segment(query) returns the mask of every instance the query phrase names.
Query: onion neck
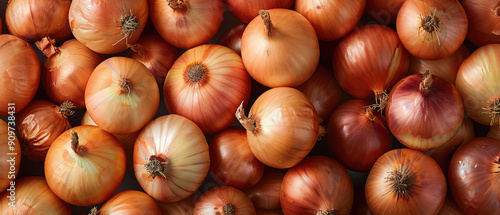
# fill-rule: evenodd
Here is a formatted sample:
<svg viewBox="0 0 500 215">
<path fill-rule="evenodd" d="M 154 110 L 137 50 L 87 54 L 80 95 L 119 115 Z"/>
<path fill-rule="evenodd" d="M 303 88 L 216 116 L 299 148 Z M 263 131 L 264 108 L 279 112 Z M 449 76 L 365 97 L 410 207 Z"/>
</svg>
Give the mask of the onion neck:
<svg viewBox="0 0 500 215">
<path fill-rule="evenodd" d="M 436 13 L 437 9 L 434 9 L 434 11 L 424 16 L 420 15 L 419 17 L 421 22 L 420 24 L 420 28 L 429 33 L 432 33 L 440 30 L 442 24 L 439 18 L 439 17 L 436 16 Z"/>
<path fill-rule="evenodd" d="M 313 214 L 316 215 L 338 215 L 339 213 L 339 211 L 337 210 L 318 210 Z"/>
<path fill-rule="evenodd" d="M 55 47 L 55 43 L 56 43 L 55 39 L 51 39 L 51 38 L 47 36 L 41 39 L 43 40 L 35 42 L 36 45 L 39 50 L 48 58 L 55 54 L 59 54 L 61 52 L 59 48 Z"/>
<path fill-rule="evenodd" d="M 119 84 L 121 93 L 125 93 L 129 94 L 131 90 L 130 87 L 131 84 L 130 84 L 129 80 L 125 78 L 121 78 L 119 81 Z"/>
<path fill-rule="evenodd" d="M 500 119 L 500 96 L 495 96 L 497 97 L 491 97 L 486 103 L 486 108 L 483 108 L 485 114 L 489 114 L 491 118 L 490 125 L 492 127 L 497 120 L 498 119 Z"/>
<path fill-rule="evenodd" d="M 268 36 L 271 36 L 273 32 L 274 28 L 272 23 L 271 21 L 270 14 L 268 10 L 261 10 L 260 9 L 259 14 L 263 21 L 266 28 L 266 29 Z"/>
<path fill-rule="evenodd" d="M 411 197 L 414 187 L 416 180 L 416 175 L 411 168 L 406 166 L 401 165 L 397 168 L 387 174 L 389 175 L 385 178 L 388 184 L 390 189 L 388 193 L 392 192 L 397 199 L 401 199 L 405 200 Z"/>
<path fill-rule="evenodd" d="M 186 83 L 191 85 L 196 84 L 201 84 L 205 82 L 207 78 L 206 75 L 208 73 L 208 69 L 207 68 L 204 64 L 200 63 L 194 63 L 186 67 L 184 79 Z"/>
<path fill-rule="evenodd" d="M 118 22 L 121 26 L 122 31 L 124 35 L 122 38 L 112 45 L 115 45 L 125 39 L 127 46 L 128 44 L 128 38 L 132 37 L 133 32 L 135 32 L 139 34 L 138 32 L 142 24 L 142 21 L 138 22 L 136 17 L 131 10 L 128 14 L 124 15 L 121 16 Z"/>
<path fill-rule="evenodd" d="M 97 207 L 93 207 L 90 212 L 89 215 L 99 215 L 100 213 L 97 209 Z"/>
<path fill-rule="evenodd" d="M 365 114 L 367 118 L 371 121 L 375 121 L 376 118 L 373 112 L 374 110 L 373 106 L 369 105 L 371 106 L 367 106 L 366 109 L 366 110 Z"/>
<path fill-rule="evenodd" d="M 64 101 L 60 106 L 58 110 L 60 114 L 66 118 L 72 115 L 75 111 L 71 109 L 76 108 L 76 107 L 71 101 L 67 100 L 68 101 Z"/>
<path fill-rule="evenodd" d="M 235 210 L 234 206 L 230 204 L 227 204 L 223 206 L 223 215 L 233 215 L 235 214 Z"/>
<path fill-rule="evenodd" d="M 419 89 L 422 94 L 423 95 L 425 96 L 429 94 L 431 89 L 432 83 L 433 82 L 432 75 L 428 69 L 423 75 L 422 81 L 421 82 L 419 86 Z"/>
<path fill-rule="evenodd" d="M 254 118 L 253 116 L 247 117 L 245 115 L 243 105 L 244 101 L 242 101 L 235 114 L 236 117 L 240 123 L 247 131 L 252 131 L 250 132 L 255 133 L 257 129 L 257 125 L 256 120 L 252 119 Z"/>
<path fill-rule="evenodd" d="M 185 4 L 184 0 L 167 0 L 168 6 L 169 6 L 174 10 L 179 10 L 184 9 L 186 5 Z"/>
<path fill-rule="evenodd" d="M 79 145 L 79 137 L 78 133 L 73 130 L 70 131 L 71 139 L 71 147 L 74 152 L 78 155 L 82 155 L 84 151 L 84 146 Z"/>
<path fill-rule="evenodd" d="M 147 177 L 149 178 L 153 177 L 151 178 L 155 179 L 155 177 L 159 176 L 164 179 L 166 179 L 166 172 L 167 168 L 164 166 L 168 165 L 168 162 L 164 159 L 158 156 L 154 155 L 151 155 L 147 163 L 145 164 L 146 170 L 150 175 Z"/>
</svg>

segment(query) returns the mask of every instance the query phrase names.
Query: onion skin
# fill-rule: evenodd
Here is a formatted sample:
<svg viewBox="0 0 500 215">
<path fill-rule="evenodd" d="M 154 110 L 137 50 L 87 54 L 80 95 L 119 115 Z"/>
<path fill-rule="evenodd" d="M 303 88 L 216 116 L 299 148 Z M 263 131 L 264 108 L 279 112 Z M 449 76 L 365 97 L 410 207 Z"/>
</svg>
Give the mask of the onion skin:
<svg viewBox="0 0 500 215">
<path fill-rule="evenodd" d="M 270 87 L 295 87 L 303 83 L 312 76 L 318 64 L 320 52 L 318 40 L 314 29 L 307 19 L 300 14 L 294 11 L 286 9 L 273 9 L 268 10 L 270 19 L 272 24 L 271 31 L 275 33 L 269 34 L 263 20 L 260 16 L 253 19 L 246 28 L 243 34 L 241 44 L 241 55 L 246 68 L 251 77 L 263 85 Z"/>
<path fill-rule="evenodd" d="M 0 159 L 5 162 L 0 162 L 0 171 L 4 173 L 0 175 L 0 192 L 4 191 L 9 187 L 11 182 L 17 177 L 19 168 L 21 163 L 21 148 L 17 136 L 15 135 L 13 127 L 9 128 L 8 124 L 0 118 Z M 6 162 L 11 159 L 14 158 L 15 162 L 13 166 L 11 166 L 10 162 Z M 16 172 L 9 172 L 11 167 L 15 167 Z M 9 143 L 9 137 L 14 137 L 13 141 Z M 7 206 L 7 204 L 1 204 L 0 206 Z M 14 121 L 9 121 L 11 126 Z M 11 175 L 15 175 L 13 179 Z M 4 198 L 1 200 L 5 200 L 8 198 Z M 12 153 L 14 154 L 7 154 Z"/>
<path fill-rule="evenodd" d="M 286 170 L 269 168 L 270 167 L 266 167 L 263 174 L 261 178 L 256 185 L 244 190 L 244 191 L 252 201 L 256 209 L 270 210 L 279 209 L 281 208 L 280 199 L 281 187 L 282 183 Z"/>
<path fill-rule="evenodd" d="M 97 54 L 75 39 L 66 41 L 62 46 L 56 48 L 58 53 L 54 53 L 45 60 L 42 65 L 42 84 L 43 88 L 52 101 L 58 104 L 60 104 L 69 99 L 75 106 L 78 109 L 85 107 L 84 92 L 89 78 L 96 66 L 104 60 L 104 56 Z"/>
<path fill-rule="evenodd" d="M 392 136 L 384 119 L 377 110 L 371 110 L 371 112 L 367 112 L 367 107 L 370 103 L 363 100 L 356 99 L 346 102 L 336 109 L 329 120 L 327 128 L 327 143 L 331 154 L 333 154 L 335 159 L 348 169 L 359 172 L 369 171 L 377 159 L 392 148 Z M 351 156 L 354 154 L 358 156 Z"/>
<path fill-rule="evenodd" d="M 259 15 L 259 10 L 267 10 L 275 8 L 291 8 L 295 0 L 224 0 L 225 5 L 230 13 L 239 20 L 245 23 L 249 23 L 253 19 Z"/>
<path fill-rule="evenodd" d="M 233 50 L 241 56 L 241 39 L 244 31 L 247 25 L 246 23 L 240 23 L 231 27 L 219 38 L 218 43 L 219 44 L 223 45 Z"/>
<path fill-rule="evenodd" d="M 9 198 L 10 193 L 6 191 L 1 194 L 0 207 L 0 213 L 6 215 L 28 214 L 51 215 L 66 215 L 71 214 L 70 205 L 57 197 L 50 189 L 45 180 L 46 178 L 35 176 L 21 178 L 15 181 L 15 206 L 13 207 L 8 203 L 12 203 Z"/>
<path fill-rule="evenodd" d="M 124 177 L 126 169 L 126 161 L 124 149 L 117 139 L 112 135 L 97 127 L 93 126 L 83 125 L 71 129 L 61 134 L 52 144 L 47 154 L 45 161 L 45 174 L 47 182 L 52 191 L 61 199 L 73 205 L 82 206 L 88 206 L 98 204 L 111 197 L 118 189 Z M 74 131 L 78 136 L 78 145 L 73 150 L 72 141 L 72 134 Z"/>
<path fill-rule="evenodd" d="M 500 43 L 500 12 L 495 12 L 495 10 L 499 10 L 500 5 L 497 0 L 461 0 L 462 4 L 465 11 L 467 15 L 469 26 L 467 35 L 467 39 L 479 47 L 487 44 L 491 44 Z"/>
<path fill-rule="evenodd" d="M 34 97 L 39 87 L 41 70 L 40 63 L 38 56 L 34 50 L 29 44 L 18 37 L 12 35 L 4 34 L 0 36 L 0 59 L 0 93 L 3 95 L 10 95 L 0 97 L 0 116 L 5 116 L 9 115 L 8 111 L 9 103 L 15 103 L 15 112 L 17 113 L 26 107 Z"/>
<path fill-rule="evenodd" d="M 179 114 L 191 120 L 197 124 L 204 133 L 209 134 L 220 131 L 230 126 L 236 120 L 233 115 L 242 101 L 248 101 L 251 92 L 250 77 L 246 71 L 240 56 L 230 49 L 221 45 L 208 44 L 196 47 L 185 52 L 174 64 L 168 73 L 164 84 L 163 93 L 165 102 L 169 113 Z M 201 75 L 196 73 L 201 71 Z"/>
<path fill-rule="evenodd" d="M 169 4 L 169 0 L 149 0 L 149 7 L 151 11 L 150 18 L 159 34 L 170 44 L 178 48 L 189 49 L 199 45 L 207 43 L 217 32 L 223 20 L 223 0 L 213 0 L 209 1 L 201 0 L 183 0 L 179 9 L 173 9 Z M 175 0 L 172 2 L 180 2 Z"/>
<path fill-rule="evenodd" d="M 44 37 L 49 36 L 59 41 L 65 41 L 71 34 L 71 30 L 68 21 L 68 14 L 72 1 L 66 0 L 38 0 L 34 1 L 30 0 L 9 0 L 5 12 L 5 20 L 9 32 L 25 40 L 30 43 L 40 40 Z"/>
<path fill-rule="evenodd" d="M 338 162 L 330 158 L 322 156 L 313 156 L 305 158 L 302 162 L 288 170 L 283 179 L 280 198 L 282 208 L 284 213 L 288 215 L 315 214 L 326 214 L 327 211 L 333 211 L 333 214 L 350 214 L 353 203 L 354 194 L 352 181 L 346 169 Z"/>
<path fill-rule="evenodd" d="M 405 1 L 406 0 L 366 0 L 365 14 L 371 17 L 378 23 L 384 25 L 388 25 L 392 23 L 395 23 L 397 15 L 402 5 Z"/>
<path fill-rule="evenodd" d="M 367 203 L 373 214 L 437 214 L 444 202 L 447 190 L 445 177 L 437 163 L 429 156 L 419 151 L 411 149 L 396 149 L 388 152 L 379 158 L 372 168 L 366 181 L 365 192 Z M 404 182 L 413 181 L 410 186 L 410 190 L 406 193 L 397 193 L 392 186 L 389 178 L 391 173 L 395 174 L 395 170 L 402 172 L 411 172 L 415 175 L 406 175 L 406 179 L 402 184 L 406 184 Z"/>
<path fill-rule="evenodd" d="M 419 85 L 423 82 L 422 75 L 417 74 L 408 76 L 397 83 L 390 92 L 387 106 L 385 112 L 387 123 L 392 134 L 404 145 L 414 149 L 428 150 L 442 146 L 452 138 L 458 131 L 462 123 L 464 116 L 464 109 L 461 97 L 453 84 L 438 77 L 431 74 L 432 80 L 429 86 L 431 87 L 427 94 L 423 93 L 419 89 Z"/>
<path fill-rule="evenodd" d="M 235 215 L 256 215 L 255 209 L 253 205 L 251 200 L 241 191 L 237 189 L 230 186 L 218 186 L 220 187 L 213 188 L 206 192 L 199 198 L 195 204 L 194 208 L 193 215 L 218 214 L 229 214 L 229 213 L 224 212 L 224 206 L 231 205 L 234 211 L 232 214 Z"/>
<path fill-rule="evenodd" d="M 295 0 L 295 10 L 305 16 L 314 28 L 319 40 L 330 41 L 338 39 L 346 35 L 354 28 L 361 18 L 366 2 L 365 0 L 352 1 L 346 0 Z"/>
<path fill-rule="evenodd" d="M 499 171 L 500 161 L 500 141 L 491 138 L 483 137 L 478 137 L 459 147 L 454 154 L 450 164 L 449 173 L 449 185 L 456 202 L 466 214 L 494 214 L 500 212 L 500 199 L 497 197 L 500 195 L 499 180 L 500 175 Z"/>
<path fill-rule="evenodd" d="M 72 0 L 68 17 L 71 30 L 75 38 L 92 50 L 98 53 L 105 54 L 115 54 L 126 49 L 128 44 L 133 44 L 137 41 L 145 27 L 148 17 L 148 0 L 110 0 L 106 1 L 84 0 Z M 122 29 L 122 23 L 135 16 L 135 22 L 130 20 L 131 23 L 136 23 L 136 26 L 129 26 L 130 32 L 125 32 Z"/>
<path fill-rule="evenodd" d="M 100 215 L 125 214 L 150 215 L 161 215 L 161 212 L 154 199 L 145 193 L 140 191 L 132 190 L 127 190 L 119 193 L 115 195 L 105 202 L 99 210 L 98 213 Z"/>
<path fill-rule="evenodd" d="M 465 39 L 467 33 L 468 25 L 467 16 L 461 4 L 456 0 L 406 0 L 401 7 L 396 20 L 396 27 L 398 35 L 405 47 L 413 56 L 427 60 L 437 60 L 448 56 L 455 52 L 461 46 Z M 427 19 L 428 14 L 434 14 L 436 18 L 429 18 L 433 20 L 439 20 L 437 24 L 430 22 L 429 31 L 422 25 L 422 19 Z"/>
</svg>

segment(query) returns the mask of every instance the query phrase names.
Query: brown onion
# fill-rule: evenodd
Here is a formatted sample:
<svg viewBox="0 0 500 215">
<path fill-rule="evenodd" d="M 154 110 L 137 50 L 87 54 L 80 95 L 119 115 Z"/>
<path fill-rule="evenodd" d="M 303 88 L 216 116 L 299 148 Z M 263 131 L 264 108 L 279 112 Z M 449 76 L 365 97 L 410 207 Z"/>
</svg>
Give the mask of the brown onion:
<svg viewBox="0 0 500 215">
<path fill-rule="evenodd" d="M 218 43 L 219 44 L 226 46 L 233 50 L 241 56 L 241 39 L 244 31 L 247 25 L 246 23 L 240 23 L 231 27 L 219 38 Z"/>
<path fill-rule="evenodd" d="M 488 44 L 496 43 L 500 43 L 500 3 L 496 0 L 462 0 L 463 7 L 467 15 L 469 23 L 467 38 L 473 43 L 478 46 L 482 46 Z"/>
<path fill-rule="evenodd" d="M 256 215 L 255 209 L 253 205 L 251 200 L 241 191 L 237 189 L 230 186 L 220 186 L 215 188 L 211 189 L 206 192 L 199 198 L 195 204 L 193 214 L 194 215 L 218 214 L 225 215 Z"/>
</svg>

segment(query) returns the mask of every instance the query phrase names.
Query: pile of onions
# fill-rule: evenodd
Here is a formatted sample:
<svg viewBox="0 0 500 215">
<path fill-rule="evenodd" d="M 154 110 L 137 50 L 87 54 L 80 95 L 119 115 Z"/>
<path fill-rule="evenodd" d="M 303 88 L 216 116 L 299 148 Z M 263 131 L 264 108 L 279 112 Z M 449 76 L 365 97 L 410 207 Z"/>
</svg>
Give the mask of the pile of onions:
<svg viewBox="0 0 500 215">
<path fill-rule="evenodd" d="M 239 20 L 245 23 L 248 23 L 258 15 L 260 10 L 266 10 L 276 8 L 290 8 L 293 4 L 295 0 L 224 0 L 225 5 L 230 13 Z"/>
<path fill-rule="evenodd" d="M 63 132 L 71 128 L 71 124 L 67 118 L 75 112 L 71 109 L 74 108 L 73 104 L 69 101 L 65 101 L 59 106 L 51 102 L 43 100 L 39 100 L 29 104 L 17 117 L 17 130 L 22 148 L 22 152 L 28 159 L 36 161 L 44 161 L 48 150 L 55 139 Z"/>
<path fill-rule="evenodd" d="M 384 25 L 388 25 L 392 23 L 395 23 L 397 15 L 402 5 L 405 1 L 406 0 L 366 0 L 365 14 L 371 17 L 378 23 Z"/>
<path fill-rule="evenodd" d="M 397 83 L 391 91 L 385 112 L 387 123 L 392 134 L 403 144 L 411 148 L 425 150 L 436 148 L 442 146 L 452 138 L 458 131 L 461 126 L 464 116 L 464 106 L 460 95 L 455 87 L 452 83 L 431 74 L 429 70 L 423 75 L 417 74 L 408 76 Z"/>
<path fill-rule="evenodd" d="M 344 37 L 337 47 L 333 56 L 334 74 L 336 79 L 344 91 L 357 98 L 362 99 L 371 99 L 375 93 L 376 102 L 382 110 L 386 105 L 387 93 L 394 84 L 406 75 L 409 63 L 409 56 L 400 41 L 395 31 L 388 27 L 380 25 L 368 25 L 360 28 Z"/>
<path fill-rule="evenodd" d="M 9 32 L 31 43 L 40 40 L 44 37 L 48 36 L 57 40 L 58 41 L 63 41 L 71 35 L 71 31 L 68 20 L 68 14 L 72 1 L 56 0 L 38 0 L 34 1 L 30 0 L 9 0 L 5 12 L 5 21 Z"/>
<path fill-rule="evenodd" d="M 153 76 L 147 68 L 141 63 L 131 58 L 119 57 L 112 57 L 104 61 L 97 66 L 92 73 L 87 83 L 85 90 L 85 104 L 90 116 L 98 126 L 109 133 L 118 134 L 129 134 L 138 131 L 154 118 L 159 106 L 160 99 L 158 86 Z"/>
<path fill-rule="evenodd" d="M 145 27 L 148 17 L 148 0 L 115 0 L 103 2 L 91 0 L 72 0 L 69 12 L 69 21 L 71 30 L 75 38 L 93 51 L 103 54 L 114 54 L 125 50 L 129 44 L 133 44 L 137 41 Z"/>
<path fill-rule="evenodd" d="M 403 3 L 397 16 L 396 25 L 398 35 L 407 50 L 414 56 L 422 59 L 431 60 L 437 60 L 448 56 L 455 52 L 461 46 L 465 39 L 467 33 L 468 25 L 467 16 L 461 4 L 456 0 L 408 0 Z"/>
<path fill-rule="evenodd" d="M 320 40 L 329 41 L 338 39 L 344 36 L 354 28 L 360 19 L 365 8 L 366 0 L 360 0 L 354 1 L 348 0 L 295 0 L 295 10 L 307 18 L 314 28 Z"/>
<path fill-rule="evenodd" d="M 491 44 L 480 47 L 464 60 L 458 71 L 456 82 L 456 87 L 462 97 L 466 114 L 473 120 L 484 125 L 492 125 L 500 119 L 500 89 L 497 87 L 500 80 L 500 56 L 500 44 Z"/>
<path fill-rule="evenodd" d="M 176 47 L 187 49 L 206 43 L 216 34 L 221 24 L 223 17 L 223 0 L 212 0 L 208 1 L 204 0 L 150 0 L 149 2 L 150 14 L 151 12 L 150 18 L 159 34 L 170 44 Z"/>
<path fill-rule="evenodd" d="M 500 141 L 491 138 L 483 137 L 478 137 L 460 146 L 454 154 L 449 167 L 449 185 L 456 202 L 466 214 L 494 214 L 500 212 L 500 184 L 498 183 L 500 178 Z"/>
<path fill-rule="evenodd" d="M 362 100 L 357 99 L 346 102 L 335 110 L 328 123 L 327 130 L 327 141 L 329 150 L 342 165 L 351 170 L 359 172 L 369 171 L 372 166 L 379 157 L 391 149 L 392 145 L 392 136 L 386 124 L 385 120 L 378 111 L 373 109 L 369 102 Z"/>
<path fill-rule="evenodd" d="M 179 115 L 171 114 L 157 118 L 148 124 L 141 132 L 136 140 L 134 148 L 133 160 L 135 177 L 145 192 L 157 200 L 164 202 L 173 202 L 181 200 L 193 194 L 200 186 L 206 177 L 210 167 L 209 148 L 204 135 L 197 125 L 188 119 Z"/>
<path fill-rule="evenodd" d="M 203 132 L 208 134 L 218 132 L 234 123 L 235 119 L 233 114 L 237 109 L 241 101 L 247 101 L 250 96 L 250 77 L 246 71 L 240 56 L 230 49 L 221 45 L 208 44 L 196 47 L 187 51 L 177 59 L 166 77 L 163 90 L 165 102 L 169 113 L 178 114 L 184 116 L 197 124 Z"/>
<path fill-rule="evenodd" d="M 373 214 L 437 214 L 445 200 L 447 187 L 445 177 L 438 164 L 429 156 L 422 152 L 411 149 L 396 149 L 388 152 L 381 156 L 376 162 L 370 172 L 367 179 L 365 189 L 365 194 L 367 203 Z"/>
<path fill-rule="evenodd" d="M 71 129 L 63 133 L 54 141 L 49 149 L 45 162 L 45 174 L 47 182 L 51 190 L 61 199 L 73 205 L 82 206 L 88 206 L 98 204 L 109 198 L 116 192 L 123 180 L 126 169 L 126 161 L 124 149 L 120 143 L 114 136 L 95 126 L 82 125 Z"/>
<path fill-rule="evenodd" d="M 256 184 L 262 177 L 264 170 L 264 166 L 253 154 L 249 147 L 247 137 L 246 131 L 239 127 L 230 127 L 217 133 L 211 140 L 209 145 L 211 165 L 210 170 L 211 175 L 220 183 L 240 189 L 248 188 Z"/>
<path fill-rule="evenodd" d="M 455 84 L 456 78 L 459 68 L 465 58 L 466 59 L 470 54 L 469 49 L 463 44 L 458 50 L 451 55 L 447 57 L 437 60 L 424 60 L 410 55 L 410 61 L 409 67 L 408 74 L 424 74 L 428 70 L 432 71 L 432 74 L 452 83 Z"/>
<path fill-rule="evenodd" d="M 280 209 L 281 207 L 280 201 L 281 187 L 282 183 L 286 170 L 270 168 L 266 167 L 263 174 L 261 179 L 259 180 L 257 184 L 243 191 L 247 194 L 247 195 L 252 201 L 256 209 L 271 210 Z"/>
<path fill-rule="evenodd" d="M 52 192 L 43 177 L 33 176 L 21 178 L 15 181 L 15 194 L 13 195 L 9 192 L 5 192 L 0 195 L 0 213 L 5 215 L 24 214 L 37 214 L 66 215 L 71 214 L 71 210 L 70 205 L 59 198 Z M 12 200 L 10 196 L 14 197 L 15 205 L 12 205 Z"/>
<path fill-rule="evenodd" d="M 247 24 L 243 23 L 239 23 L 231 27 L 227 30 L 225 31 L 223 35 L 219 38 L 218 43 L 219 44 L 223 45 L 233 50 L 241 56 L 241 39 L 244 31 L 247 25 Z"/>
<path fill-rule="evenodd" d="M 469 24 L 468 32 L 467 37 L 471 42 L 478 46 L 482 46 L 486 44 L 500 43 L 500 3 L 496 0 L 461 0 L 462 4 L 467 16 Z"/>
<path fill-rule="evenodd" d="M 288 170 L 283 179 L 280 198 L 282 209 L 285 214 L 293 215 L 314 214 L 326 215 L 331 214 L 349 214 L 352 208 L 354 195 L 353 185 L 348 172 L 340 163 L 330 158 L 322 156 L 313 156 L 305 158 L 302 162 Z"/>
<path fill-rule="evenodd" d="M 148 68 L 155 78 L 159 86 L 159 88 L 163 87 L 164 80 L 168 72 L 180 54 L 179 50 L 166 42 L 165 40 L 154 31 L 150 30 L 143 33 L 137 42 L 130 47 L 132 51 L 130 52 L 128 56 L 144 64 Z"/>
<path fill-rule="evenodd" d="M 95 207 L 90 211 L 92 212 L 88 215 L 101 215 L 124 214 L 139 214 L 158 215 L 162 214 L 160 210 L 154 199 L 145 193 L 140 191 L 134 190 L 127 190 L 119 193 L 115 195 L 111 198 L 105 202 L 99 210 Z"/>
<path fill-rule="evenodd" d="M 218 214 L 225 215 L 256 215 L 256 212 L 252 202 L 246 194 L 239 190 L 230 186 L 220 186 L 209 190 L 200 197 L 195 204 L 193 214 L 194 215 Z"/>
<path fill-rule="evenodd" d="M 243 102 L 236 112 L 236 117 L 247 131 L 247 136 L 250 148 L 254 155 L 264 164 L 274 168 L 290 168 L 300 162 L 311 150 L 315 144 L 319 134 L 319 121 L 314 107 L 306 96 L 299 91 L 293 88 L 283 87 L 277 87 L 269 90 L 259 96 L 252 106 L 249 112 L 249 117 L 244 116 Z"/>
<path fill-rule="evenodd" d="M 307 19 L 297 12 L 286 9 L 272 9 L 270 10 L 261 10 L 260 15 L 252 20 L 246 28 L 243 34 L 241 44 L 241 53 L 243 61 L 248 72 L 255 80 L 264 85 L 270 87 L 295 87 L 305 82 L 314 72 L 318 64 L 320 52 L 318 40 L 314 29 Z"/>
<path fill-rule="evenodd" d="M 0 37 L 0 61 L 0 94 L 2 95 L 0 99 L 0 116 L 6 116 L 10 114 L 7 112 L 13 108 L 9 108 L 9 103 L 16 105 L 13 111 L 17 113 L 27 106 L 34 97 L 38 89 L 40 81 L 40 75 L 41 71 L 40 64 L 37 54 L 33 48 L 25 41 L 15 36 L 7 34 L 2 34 Z"/>
<path fill-rule="evenodd" d="M 17 176 L 21 161 L 21 148 L 18 140 L 16 136 L 14 128 L 8 126 L 14 126 L 15 122 L 10 120 L 8 124 L 0 118 L 0 159 L 4 162 L 0 162 L 0 172 L 5 173 L 0 175 L 0 192 L 2 192 L 10 186 L 10 184 L 15 178 Z M 11 164 L 10 160 L 14 158 L 15 162 Z M 7 203 L 0 205 L 1 206 L 7 206 Z M 6 197 L 1 200 L 7 199 Z"/>
<path fill-rule="evenodd" d="M 94 52 L 75 39 L 69 40 L 59 47 L 54 46 L 56 41 L 49 38 L 50 37 L 46 37 L 36 43 L 37 47 L 44 53 L 47 58 L 43 63 L 42 68 L 42 85 L 45 91 L 52 101 L 58 104 L 60 104 L 67 100 L 72 101 L 77 109 L 85 107 L 84 93 L 87 82 L 92 72 L 96 66 L 104 60 L 103 56 Z"/>
</svg>

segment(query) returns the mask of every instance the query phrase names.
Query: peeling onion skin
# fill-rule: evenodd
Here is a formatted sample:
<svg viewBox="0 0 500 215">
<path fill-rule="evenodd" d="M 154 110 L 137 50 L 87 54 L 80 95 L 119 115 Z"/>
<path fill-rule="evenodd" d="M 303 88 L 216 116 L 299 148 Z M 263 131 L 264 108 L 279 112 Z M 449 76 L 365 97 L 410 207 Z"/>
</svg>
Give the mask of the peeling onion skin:
<svg viewBox="0 0 500 215">
<path fill-rule="evenodd" d="M 393 88 L 390 93 L 388 103 L 385 112 L 387 123 L 392 134 L 403 144 L 408 147 L 415 149 L 426 150 L 440 147 L 450 140 L 458 131 L 462 123 L 464 116 L 464 109 L 461 97 L 456 88 L 451 83 L 431 74 L 432 80 L 428 94 L 424 95 L 419 89 L 423 76 L 419 74 L 415 74 L 406 77 L 398 82 Z"/>
<path fill-rule="evenodd" d="M 456 202 L 466 214 L 497 214 L 500 210 L 500 184 L 498 183 L 500 180 L 500 141 L 486 137 L 478 137 L 459 147 L 452 158 L 449 170 L 449 185 Z"/>
<path fill-rule="evenodd" d="M 289 9 L 293 4 L 295 0 L 223 0 L 229 12 L 236 18 L 241 21 L 245 23 L 249 23 L 253 19 L 259 15 L 259 10 L 267 10 L 275 8 L 284 8 Z"/>
<path fill-rule="evenodd" d="M 206 192 L 199 198 L 195 204 L 194 208 L 193 215 L 220 214 L 226 214 L 223 209 L 226 205 L 230 204 L 234 209 L 233 215 L 256 215 L 255 209 L 252 202 L 246 194 L 239 190 L 230 186 L 220 186 L 211 189 Z"/>
<path fill-rule="evenodd" d="M 17 179 L 15 182 L 15 207 L 10 206 L 9 203 L 11 203 L 9 198 L 10 192 L 3 192 L 0 196 L 0 213 L 4 215 L 33 214 L 42 215 L 67 215 L 71 214 L 71 210 L 70 205 L 59 198 L 51 191 L 45 180 L 45 178 L 36 176 L 30 176 Z"/>
<path fill-rule="evenodd" d="M 21 156 L 21 148 L 18 139 L 16 135 L 12 135 L 12 132 L 9 136 L 9 131 L 15 131 L 10 129 L 7 123 L 2 119 L 0 119 L 0 159 L 5 162 L 0 162 L 0 172 L 3 172 L 5 174 L 0 175 L 0 193 L 7 189 L 10 185 L 10 182 L 14 179 L 8 178 L 13 176 L 7 172 L 9 172 L 11 167 L 15 168 L 15 170 L 19 170 L 20 165 L 22 157 Z M 6 162 L 13 157 L 16 161 L 12 167 L 10 163 L 11 162 Z M 9 143 L 9 137 L 16 137 L 10 144 L 12 147 L 12 151 L 10 148 Z M 17 177 L 19 171 L 15 171 L 14 176 Z M 8 154 L 8 153 L 15 153 L 14 157 Z M 7 203 L 0 205 L 3 206 L 7 206 Z M 6 197 L 1 200 L 7 199 Z"/>
<path fill-rule="evenodd" d="M 405 149 L 394 149 L 381 156 L 373 166 L 368 176 L 365 187 L 366 200 L 372 214 L 437 214 L 445 200 L 447 188 L 445 177 L 438 164 L 429 156 L 422 152 L 416 150 L 404 148 Z M 409 176 L 409 181 L 413 181 L 411 189 L 405 193 L 398 194 L 393 190 L 390 182 L 387 178 L 391 172 L 397 170 L 403 171 L 408 170 L 414 173 L 414 177 Z"/>
<path fill-rule="evenodd" d="M 161 211 L 153 198 L 143 192 L 135 190 L 126 190 L 118 193 L 105 202 L 99 210 L 97 214 L 102 215 L 125 214 L 148 215 L 161 215 Z"/>
<path fill-rule="evenodd" d="M 488 44 L 496 44 L 500 43 L 500 11 L 495 12 L 495 9 L 500 10 L 500 4 L 497 0 L 461 0 L 463 6 L 468 18 L 469 24 L 467 39 L 479 47 Z"/>
</svg>

